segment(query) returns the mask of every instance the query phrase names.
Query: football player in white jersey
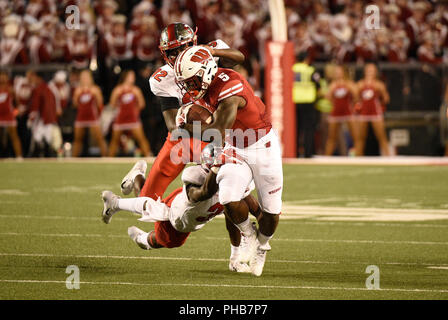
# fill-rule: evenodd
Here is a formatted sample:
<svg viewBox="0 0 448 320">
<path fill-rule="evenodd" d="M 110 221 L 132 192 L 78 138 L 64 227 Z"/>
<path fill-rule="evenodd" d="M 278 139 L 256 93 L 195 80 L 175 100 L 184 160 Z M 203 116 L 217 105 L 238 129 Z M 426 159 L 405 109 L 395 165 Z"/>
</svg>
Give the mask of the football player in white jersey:
<svg viewBox="0 0 448 320">
<path fill-rule="evenodd" d="M 134 226 L 128 228 L 128 233 L 132 240 L 140 247 L 147 250 L 165 247 L 170 248 L 182 246 L 191 232 L 197 231 L 216 216 L 224 212 L 224 207 L 219 203 L 218 188 L 216 177 L 220 167 L 225 161 L 215 161 L 214 147 L 210 143 L 202 153 L 202 165 L 197 165 L 186 168 L 182 174 L 183 187 L 175 190 L 162 201 L 159 197 L 157 200 L 147 197 L 121 199 L 110 191 L 102 192 L 103 205 L 102 218 L 105 223 L 110 223 L 112 216 L 121 210 L 129 211 L 141 215 L 140 221 L 149 222 L 158 222 L 154 230 L 148 233 Z M 249 194 L 254 188 L 250 186 L 247 190 L 239 209 L 249 211 L 256 214 L 260 211 L 257 200 Z M 240 261 L 238 249 L 232 252 L 229 266 L 230 271 L 245 272 L 251 272 L 250 268 L 247 264 Z M 136 175 L 141 178 L 141 174 L 134 174 L 133 180 L 136 184 L 143 183 L 141 179 L 136 179 Z M 136 166 L 142 166 L 141 159 Z M 235 237 L 235 232 L 229 236 Z"/>
</svg>

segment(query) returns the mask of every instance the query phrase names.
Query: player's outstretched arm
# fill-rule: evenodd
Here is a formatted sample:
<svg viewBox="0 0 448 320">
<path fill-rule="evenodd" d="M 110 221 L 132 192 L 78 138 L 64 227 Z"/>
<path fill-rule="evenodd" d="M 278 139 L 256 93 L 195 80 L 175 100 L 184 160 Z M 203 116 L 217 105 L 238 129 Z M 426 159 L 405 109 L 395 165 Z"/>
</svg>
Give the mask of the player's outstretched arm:
<svg viewBox="0 0 448 320">
<path fill-rule="evenodd" d="M 209 174 L 208 174 L 204 183 L 202 186 L 198 186 L 192 185 L 187 186 L 187 193 L 188 197 L 191 202 L 197 202 L 206 200 L 212 197 L 218 190 L 218 185 L 216 182 L 216 178 L 217 174 L 214 171 L 210 170 Z"/>
<path fill-rule="evenodd" d="M 240 64 L 244 63 L 245 59 L 245 58 L 244 54 L 240 51 L 236 49 L 214 49 L 214 54 L 212 55 L 220 58 L 219 65 L 225 68 L 231 68 L 238 64 Z"/>
<path fill-rule="evenodd" d="M 244 54 L 240 51 L 236 49 L 228 48 L 217 49 L 212 47 L 208 45 L 204 45 L 210 52 L 214 57 L 219 57 L 219 66 L 222 67 L 227 68 L 231 68 L 236 65 L 244 63 L 245 59 L 245 58 Z"/>
</svg>

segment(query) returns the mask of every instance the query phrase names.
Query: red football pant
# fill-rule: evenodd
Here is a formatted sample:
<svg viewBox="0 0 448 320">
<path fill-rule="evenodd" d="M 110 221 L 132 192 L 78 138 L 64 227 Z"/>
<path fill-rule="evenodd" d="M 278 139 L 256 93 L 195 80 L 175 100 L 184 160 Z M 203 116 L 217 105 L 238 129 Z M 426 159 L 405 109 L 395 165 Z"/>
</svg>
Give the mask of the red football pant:
<svg viewBox="0 0 448 320">
<path fill-rule="evenodd" d="M 165 142 L 154 162 L 151 168 L 140 194 L 142 196 L 153 198 L 155 200 L 162 198 L 168 186 L 181 172 L 184 168 L 187 162 L 192 161 L 200 162 L 200 153 L 207 143 L 193 139 L 183 139 L 176 141 L 170 141 L 171 133 L 169 133 Z M 183 245 L 188 237 L 189 233 L 185 233 L 175 230 L 169 221 L 162 221 L 160 222 L 155 222 L 155 233 L 156 241 L 161 245 L 168 248 L 178 247 Z M 172 201 L 177 194 L 182 191 L 182 187 L 172 192 L 163 202 L 170 206 Z M 189 144 L 189 154 L 183 154 L 182 144 Z M 179 158 L 175 160 L 183 159 L 176 164 L 172 161 L 171 157 L 177 155 Z"/>
</svg>

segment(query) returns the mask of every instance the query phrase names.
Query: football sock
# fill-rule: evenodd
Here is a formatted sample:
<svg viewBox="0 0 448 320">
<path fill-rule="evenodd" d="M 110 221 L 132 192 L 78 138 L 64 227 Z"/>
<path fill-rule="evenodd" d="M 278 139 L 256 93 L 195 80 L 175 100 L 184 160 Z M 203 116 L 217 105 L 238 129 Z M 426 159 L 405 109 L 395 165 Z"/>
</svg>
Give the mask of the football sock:
<svg viewBox="0 0 448 320">
<path fill-rule="evenodd" d="M 118 207 L 120 210 L 124 210 L 140 214 L 141 216 L 143 213 L 144 208 L 143 210 L 144 203 L 150 198 L 146 197 L 140 197 L 136 198 L 118 199 Z"/>
<path fill-rule="evenodd" d="M 239 247 L 233 246 L 231 243 L 231 253 L 230 260 L 235 260 L 239 255 Z"/>
<path fill-rule="evenodd" d="M 252 235 L 254 232 L 254 230 L 252 226 L 250 218 L 246 218 L 248 219 L 239 224 L 236 224 L 236 225 L 238 228 L 243 234 L 243 235 L 247 237 L 248 236 Z"/>
<path fill-rule="evenodd" d="M 272 238 L 272 234 L 271 236 L 267 236 L 263 234 L 260 232 L 259 232 L 257 237 L 260 244 L 262 246 L 266 245 L 268 241 Z"/>
</svg>

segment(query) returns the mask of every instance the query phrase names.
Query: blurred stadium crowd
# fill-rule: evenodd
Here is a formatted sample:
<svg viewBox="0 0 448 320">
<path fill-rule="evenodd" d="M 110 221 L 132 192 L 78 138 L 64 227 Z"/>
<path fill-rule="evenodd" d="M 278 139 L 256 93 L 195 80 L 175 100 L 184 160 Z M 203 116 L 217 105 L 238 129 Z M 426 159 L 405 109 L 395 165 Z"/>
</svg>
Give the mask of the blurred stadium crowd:
<svg viewBox="0 0 448 320">
<path fill-rule="evenodd" d="M 230 47 L 238 49 L 246 55 L 246 62 L 238 71 L 244 72 L 257 92 L 262 95 L 263 87 L 264 45 L 271 38 L 268 1 L 248 0 L 75 0 L 0 0 L 0 22 L 2 30 L 0 38 L 0 67 L 6 69 L 14 92 L 19 136 L 24 146 L 29 146 L 31 138 L 29 116 L 37 86 L 43 81 L 55 97 L 54 111 L 48 111 L 56 116 L 51 120 L 62 129 L 62 141 L 73 141 L 73 120 L 76 112 L 71 109 L 71 97 L 79 82 L 80 70 L 89 69 L 93 72 L 93 79 L 101 89 L 105 106 L 109 103 L 111 93 L 123 70 L 135 70 L 135 84 L 143 92 L 146 105 L 141 114 L 144 131 L 151 145 L 152 153 L 156 154 L 166 133 L 162 118 L 156 102 L 149 89 L 147 79 L 163 62 L 158 49 L 159 34 L 165 25 L 174 21 L 183 22 L 198 28 L 198 43 L 206 43 L 215 39 L 223 39 Z M 289 38 L 294 42 L 296 55 L 306 51 L 311 62 L 357 63 L 374 62 L 400 62 L 419 61 L 436 65 L 448 63 L 448 2 L 400 0 L 359 1 L 343 0 L 285 0 Z M 364 7 L 369 4 L 378 5 L 381 17 L 379 30 L 366 30 Z M 80 27 L 69 30 L 66 26 L 66 7 L 76 4 L 80 13 Z M 45 64 L 64 64 L 65 73 L 39 72 Z M 111 137 L 113 114 L 101 130 L 108 141 Z M 122 155 L 134 150 L 130 139 L 122 138 Z M 7 69 L 13 65 L 31 66 L 18 72 Z M 29 155 L 29 147 L 25 147 L 24 155 Z"/>
</svg>

